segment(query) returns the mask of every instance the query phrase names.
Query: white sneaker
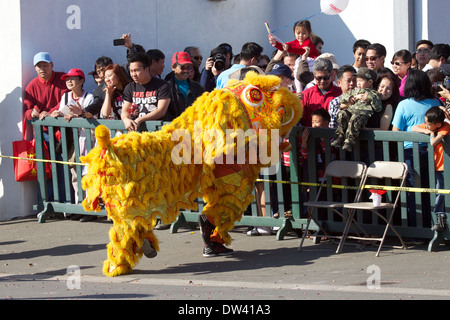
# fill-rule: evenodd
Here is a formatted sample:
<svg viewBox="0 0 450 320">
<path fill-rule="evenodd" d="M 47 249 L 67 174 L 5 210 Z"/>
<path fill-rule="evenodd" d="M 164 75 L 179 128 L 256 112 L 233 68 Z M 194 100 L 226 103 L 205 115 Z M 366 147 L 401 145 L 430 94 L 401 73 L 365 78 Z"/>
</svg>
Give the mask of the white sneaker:
<svg viewBox="0 0 450 320">
<path fill-rule="evenodd" d="M 257 231 L 262 235 L 270 235 L 272 232 L 270 227 L 257 227 Z"/>
</svg>

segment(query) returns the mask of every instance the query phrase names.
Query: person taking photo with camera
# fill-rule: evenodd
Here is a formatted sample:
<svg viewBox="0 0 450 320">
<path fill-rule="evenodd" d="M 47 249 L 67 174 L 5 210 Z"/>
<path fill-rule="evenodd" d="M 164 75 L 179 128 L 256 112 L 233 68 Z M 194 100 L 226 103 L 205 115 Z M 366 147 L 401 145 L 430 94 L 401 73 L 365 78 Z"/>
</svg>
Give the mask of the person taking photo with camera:
<svg viewBox="0 0 450 320">
<path fill-rule="evenodd" d="M 205 67 L 202 72 L 201 76 L 200 83 L 205 90 L 209 92 L 215 89 L 218 76 L 224 71 L 230 68 L 233 55 L 231 46 L 225 43 L 223 43 L 211 51 L 210 56 L 205 63 Z"/>
<path fill-rule="evenodd" d="M 223 88 L 227 86 L 229 80 L 229 76 L 234 72 L 240 69 L 250 66 L 254 65 L 258 65 L 263 49 L 260 45 L 254 42 L 248 42 L 243 45 L 241 50 L 239 63 L 233 65 L 228 69 L 220 74 L 217 79 L 216 88 L 219 89 Z"/>
</svg>

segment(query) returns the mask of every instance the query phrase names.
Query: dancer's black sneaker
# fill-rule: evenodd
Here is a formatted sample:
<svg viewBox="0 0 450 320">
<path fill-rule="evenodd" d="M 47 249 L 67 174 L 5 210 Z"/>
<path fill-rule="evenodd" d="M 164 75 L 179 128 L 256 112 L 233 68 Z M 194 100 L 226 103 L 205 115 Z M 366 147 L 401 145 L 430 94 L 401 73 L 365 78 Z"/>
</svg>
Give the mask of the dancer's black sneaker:
<svg viewBox="0 0 450 320">
<path fill-rule="evenodd" d="M 214 250 L 212 246 L 210 245 L 205 245 L 203 248 L 203 256 L 206 257 L 213 257 L 217 256 L 217 255 Z"/>
<path fill-rule="evenodd" d="M 223 256 L 232 255 L 234 252 L 234 250 L 226 247 L 222 244 L 216 242 L 212 242 L 213 246 L 215 251 L 218 256 Z"/>
<path fill-rule="evenodd" d="M 222 244 L 220 244 L 216 242 L 211 242 L 211 245 L 205 245 L 203 249 L 203 256 L 205 257 L 209 257 L 224 256 L 231 255 L 235 252 L 231 249 L 227 248 Z"/>
<path fill-rule="evenodd" d="M 215 227 L 208 219 L 205 215 L 201 214 L 199 216 L 199 225 L 201 234 L 205 245 L 207 246 L 211 246 L 211 242 L 210 238 L 213 231 L 214 231 Z"/>
</svg>

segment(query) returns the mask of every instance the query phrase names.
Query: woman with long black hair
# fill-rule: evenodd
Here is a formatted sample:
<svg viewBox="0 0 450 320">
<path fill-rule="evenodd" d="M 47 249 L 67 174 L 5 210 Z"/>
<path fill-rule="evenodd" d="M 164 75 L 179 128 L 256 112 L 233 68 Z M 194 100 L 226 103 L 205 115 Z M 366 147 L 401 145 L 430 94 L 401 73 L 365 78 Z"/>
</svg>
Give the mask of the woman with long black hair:
<svg viewBox="0 0 450 320">
<path fill-rule="evenodd" d="M 392 131 L 412 131 L 413 127 L 424 122 L 424 117 L 427 110 L 434 106 L 440 106 L 441 102 L 434 96 L 429 78 L 425 72 L 418 70 L 411 69 L 406 80 L 404 89 L 405 99 L 398 104 L 392 123 L 393 126 Z M 409 174 L 406 186 L 415 187 L 415 176 L 413 156 L 413 143 L 409 141 L 404 141 L 404 158 L 408 166 Z M 426 142 L 419 145 L 419 154 L 421 187 L 428 187 L 428 152 Z M 416 212 L 415 195 L 411 192 L 407 192 L 408 222 L 408 226 L 416 226 Z M 423 222 L 424 226 L 429 226 L 431 219 L 429 194 L 422 196 L 422 206 Z"/>
</svg>

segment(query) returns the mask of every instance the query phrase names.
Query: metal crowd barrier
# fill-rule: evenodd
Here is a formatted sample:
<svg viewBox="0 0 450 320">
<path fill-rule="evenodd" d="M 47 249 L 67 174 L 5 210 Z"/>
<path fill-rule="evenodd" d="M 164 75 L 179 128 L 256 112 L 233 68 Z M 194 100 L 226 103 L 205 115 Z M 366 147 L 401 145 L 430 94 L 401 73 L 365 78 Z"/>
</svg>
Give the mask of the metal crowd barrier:
<svg viewBox="0 0 450 320">
<path fill-rule="evenodd" d="M 322 154 L 325 165 L 336 158 L 343 160 L 359 160 L 369 164 L 376 160 L 404 161 L 403 141 L 412 141 L 414 145 L 413 149 L 414 169 L 416 173 L 415 187 L 424 187 L 424 179 L 429 181 L 427 188 L 435 188 L 433 151 L 428 152 L 428 163 L 419 163 L 419 143 L 428 143 L 429 150 L 432 150 L 427 134 L 373 130 L 363 130 L 352 153 L 340 151 L 331 153 L 330 141 L 334 136 L 334 129 L 310 128 L 308 160 L 299 163 L 300 146 L 298 142 L 304 128 L 294 127 L 290 135 L 291 148 L 290 155 L 290 181 L 283 180 L 281 169 L 273 176 L 262 176 L 259 182 L 264 184 L 266 211 L 266 217 L 259 216 L 255 200 L 237 225 L 252 226 L 278 227 L 276 238 L 281 241 L 290 231 L 300 235 L 307 219 L 307 213 L 302 203 L 310 198 L 314 200 L 318 187 L 318 168 L 321 164 L 317 159 L 321 140 L 325 146 L 325 153 Z M 50 159 L 68 161 L 67 141 L 69 131 L 73 136 L 75 151 L 75 163 L 79 163 L 78 129 L 84 128 L 86 133 L 86 145 L 88 150 L 94 147 L 94 128 L 100 124 L 107 126 L 113 136 L 119 131 L 127 133 L 121 120 L 73 119 L 68 123 L 63 119 L 45 118 L 44 120 L 31 120 L 34 126 L 36 142 L 36 157 L 42 159 L 44 154 L 43 143 L 43 126 L 48 128 Z M 69 164 L 52 164 L 52 178 L 47 182 L 43 162 L 37 162 L 39 191 L 38 203 L 33 208 L 39 211 L 38 221 L 43 224 L 48 218 L 56 213 L 64 213 L 107 216 L 105 209 L 97 213 L 85 212 L 81 204 L 83 193 L 81 186 L 81 179 L 77 179 L 79 204 L 75 204 Z M 433 232 L 430 228 L 433 223 L 430 215 L 433 211 L 436 194 L 432 192 L 416 192 L 416 226 L 412 227 L 407 215 L 406 204 L 406 191 L 401 191 L 401 202 L 394 218 L 394 227 L 404 237 L 430 239 L 429 251 L 435 250 L 439 243 L 450 240 L 449 228 L 444 232 Z M 356 219 L 369 234 L 380 234 L 384 228 L 377 218 L 366 212 L 358 212 Z M 321 214 L 320 221 L 325 229 L 331 233 L 341 233 L 344 227 L 344 222 L 330 210 Z M 199 212 L 182 211 L 177 221 L 171 225 L 171 232 L 175 233 L 184 224 L 196 223 L 203 206 L 202 199 L 199 199 Z M 336 189 L 328 188 L 328 200 L 338 197 L 344 201 L 352 198 L 352 181 L 341 181 L 343 188 Z M 283 217 L 284 210 L 283 186 L 288 183 L 292 198 L 292 217 Z M 147 121 L 138 130 L 153 131 L 159 130 L 164 123 L 160 121 Z M 450 138 L 444 138 L 444 166 L 450 169 Z M 55 133 L 59 128 L 61 132 L 62 152 L 60 157 L 55 151 L 56 145 Z M 276 219 L 271 216 L 275 193 L 278 198 L 279 211 L 280 218 Z M 444 173 L 445 189 L 450 189 L 450 170 Z M 429 176 L 424 178 L 419 175 L 421 166 L 428 166 Z M 450 194 L 445 194 L 446 212 L 450 206 Z M 371 182 L 378 185 L 391 186 L 391 181 Z M 81 178 L 82 166 L 75 166 L 77 176 Z M 65 190 L 62 195 L 57 188 L 63 183 Z M 428 210 L 424 205 L 428 196 L 430 204 Z M 318 226 L 313 224 L 309 229 L 318 230 Z M 391 197 L 394 191 L 387 191 L 386 196 Z M 53 196 L 49 196 L 49 188 L 53 188 Z"/>
</svg>

